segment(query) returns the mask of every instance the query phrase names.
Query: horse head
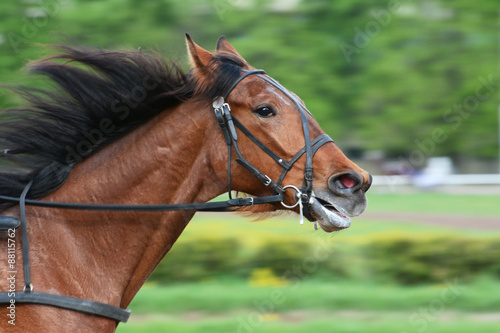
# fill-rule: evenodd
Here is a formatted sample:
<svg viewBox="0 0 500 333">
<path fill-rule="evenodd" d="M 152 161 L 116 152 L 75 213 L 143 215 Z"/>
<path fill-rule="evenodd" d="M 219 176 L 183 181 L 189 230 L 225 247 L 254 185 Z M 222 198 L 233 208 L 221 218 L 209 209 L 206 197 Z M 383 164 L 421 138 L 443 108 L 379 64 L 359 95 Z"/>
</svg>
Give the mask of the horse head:
<svg viewBox="0 0 500 333">
<path fill-rule="evenodd" d="M 372 176 L 346 157 L 333 141 L 322 130 L 301 99 L 261 71 L 255 70 L 224 37 L 219 38 L 215 52 L 209 52 L 198 45 L 187 35 L 188 52 L 191 65 L 191 78 L 196 82 L 195 99 L 207 97 L 217 111 L 223 103 L 227 103 L 226 117 L 218 123 L 228 125 L 224 133 L 216 124 L 218 138 L 211 151 L 211 161 L 221 180 L 230 183 L 230 189 L 256 196 L 270 195 L 277 192 L 284 196 L 284 202 L 257 207 L 253 206 L 245 210 L 256 212 L 290 209 L 303 214 L 311 221 L 317 221 L 323 230 L 330 232 L 350 227 L 350 217 L 359 216 L 367 206 L 366 193 L 372 182 Z M 236 154 L 227 153 L 225 141 Z M 224 164 L 230 158 L 228 174 Z M 206 95 L 196 97 L 202 90 Z"/>
</svg>

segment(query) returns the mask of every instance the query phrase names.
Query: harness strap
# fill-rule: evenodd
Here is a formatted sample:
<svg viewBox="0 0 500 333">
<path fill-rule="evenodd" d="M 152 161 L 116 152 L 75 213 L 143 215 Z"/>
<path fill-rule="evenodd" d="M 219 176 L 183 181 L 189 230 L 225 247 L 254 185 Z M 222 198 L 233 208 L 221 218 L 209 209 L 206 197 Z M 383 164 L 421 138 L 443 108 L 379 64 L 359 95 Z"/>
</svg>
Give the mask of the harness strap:
<svg viewBox="0 0 500 333">
<path fill-rule="evenodd" d="M 17 303 L 38 304 L 52 306 L 98 316 L 107 318 L 123 322 L 127 322 L 131 313 L 130 310 L 102 303 L 66 296 L 64 296 L 39 292 L 20 292 L 16 291 L 12 298 L 13 292 L 4 292 L 0 293 L 0 304 L 10 303 L 12 299 Z"/>
<path fill-rule="evenodd" d="M 224 109 L 222 109 L 223 100 L 221 101 L 217 100 L 213 102 L 214 111 L 215 111 L 216 118 L 223 132 L 228 150 L 227 176 L 227 183 L 228 193 L 229 199 L 233 199 L 231 192 L 231 147 L 232 141 L 227 126 Z"/>
<path fill-rule="evenodd" d="M 127 321 L 130 315 L 131 311 L 110 305 L 102 303 L 65 296 L 50 294 L 39 292 L 33 292 L 33 286 L 31 282 L 29 251 L 26 214 L 26 205 L 27 201 L 26 197 L 34 180 L 30 180 L 19 198 L 15 198 L 19 204 L 23 259 L 24 279 L 24 287 L 23 291 L 12 291 L 0 293 L 0 304 L 8 304 L 13 302 L 20 303 L 40 304 L 52 306 L 90 314 L 125 322 Z"/>
</svg>

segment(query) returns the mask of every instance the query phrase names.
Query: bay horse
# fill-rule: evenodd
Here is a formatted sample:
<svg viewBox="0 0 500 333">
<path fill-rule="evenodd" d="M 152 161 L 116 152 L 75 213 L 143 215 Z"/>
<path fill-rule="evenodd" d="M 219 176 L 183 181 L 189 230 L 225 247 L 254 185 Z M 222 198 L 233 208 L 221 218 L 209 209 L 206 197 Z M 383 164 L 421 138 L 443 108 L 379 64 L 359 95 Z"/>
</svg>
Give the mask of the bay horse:
<svg viewBox="0 0 500 333">
<path fill-rule="evenodd" d="M 25 100 L 25 106 L 0 111 L 0 209 L 4 230 L 0 230 L 1 267 L 0 292 L 7 298 L 0 311 L 0 331 L 28 332 L 114 332 L 120 319 L 113 316 L 113 312 L 122 313 L 159 262 L 171 248 L 197 210 L 206 207 L 196 203 L 218 204 L 209 201 L 229 190 L 230 199 L 225 203 L 234 210 L 252 213 L 291 210 L 317 223 L 326 233 L 350 227 L 350 218 L 362 213 L 366 206 L 365 194 L 371 184 L 371 176 L 347 158 L 323 131 L 300 99 L 262 71 L 251 67 L 224 36 L 218 40 L 215 53 L 205 50 L 186 35 L 190 71 L 184 72 L 178 65 L 155 54 L 127 51 L 111 51 L 59 45 L 55 56 L 30 64 L 31 70 L 48 78 L 52 88 L 42 89 L 23 86 L 11 88 Z M 233 199 L 231 191 L 245 192 L 249 197 Z M 77 206 L 53 208 L 42 205 L 68 203 Z"/>
</svg>

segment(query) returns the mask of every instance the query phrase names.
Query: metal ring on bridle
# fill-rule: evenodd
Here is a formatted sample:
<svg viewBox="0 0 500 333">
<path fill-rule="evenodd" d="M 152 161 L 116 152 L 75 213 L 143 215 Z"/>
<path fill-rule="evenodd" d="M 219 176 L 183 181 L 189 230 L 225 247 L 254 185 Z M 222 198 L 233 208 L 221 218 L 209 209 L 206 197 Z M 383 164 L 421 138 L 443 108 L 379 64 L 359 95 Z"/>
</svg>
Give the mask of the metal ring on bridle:
<svg viewBox="0 0 500 333">
<path fill-rule="evenodd" d="M 301 203 L 300 198 L 300 197 L 302 193 L 296 186 L 292 185 L 287 185 L 283 187 L 283 193 L 285 192 L 287 188 L 291 188 L 296 191 L 296 197 L 299 199 L 292 205 L 288 205 L 284 203 L 284 199 L 281 203 L 285 208 L 294 208 Z"/>
</svg>

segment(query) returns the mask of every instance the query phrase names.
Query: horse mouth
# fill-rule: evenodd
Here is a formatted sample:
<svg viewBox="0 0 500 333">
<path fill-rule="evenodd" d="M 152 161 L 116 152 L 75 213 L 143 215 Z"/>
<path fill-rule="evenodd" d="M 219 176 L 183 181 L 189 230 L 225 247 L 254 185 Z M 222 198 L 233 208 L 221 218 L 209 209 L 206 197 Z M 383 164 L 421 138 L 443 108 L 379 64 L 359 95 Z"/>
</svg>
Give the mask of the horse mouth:
<svg viewBox="0 0 500 333">
<path fill-rule="evenodd" d="M 312 197 L 310 201 L 310 206 L 313 216 L 317 221 L 322 229 L 326 232 L 330 232 L 337 231 L 344 229 L 349 228 L 351 224 L 351 219 L 346 214 L 342 208 L 332 203 L 322 199 L 318 197 Z"/>
</svg>

